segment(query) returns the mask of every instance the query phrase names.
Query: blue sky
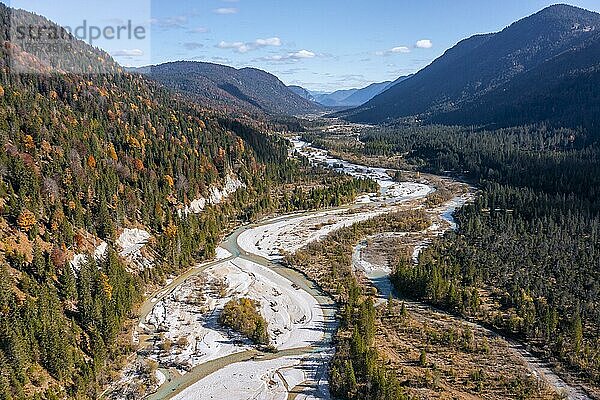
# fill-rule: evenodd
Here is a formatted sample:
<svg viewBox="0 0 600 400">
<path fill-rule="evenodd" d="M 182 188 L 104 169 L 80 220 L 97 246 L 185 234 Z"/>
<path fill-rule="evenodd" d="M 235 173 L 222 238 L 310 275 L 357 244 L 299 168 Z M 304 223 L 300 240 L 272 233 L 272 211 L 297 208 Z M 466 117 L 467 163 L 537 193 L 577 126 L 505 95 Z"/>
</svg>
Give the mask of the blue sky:
<svg viewBox="0 0 600 400">
<path fill-rule="evenodd" d="M 151 15 L 151 34 L 145 44 L 98 42 L 99 46 L 119 55 L 116 60 L 128 66 L 185 59 L 220 63 L 237 67 L 252 66 L 274 73 L 287 84 L 299 84 L 313 90 L 329 90 L 364 86 L 373 82 L 389 80 L 418 71 L 460 40 L 474 34 L 501 30 L 514 21 L 556 2 L 540 0 L 314 0 L 289 1 L 267 0 L 153 0 L 146 0 L 62 1 L 60 6 L 46 0 L 12 0 L 25 8 L 37 11 L 64 25 L 85 17 L 141 20 Z M 600 3 L 596 0 L 579 0 L 567 3 L 600 12 Z M 78 8 L 64 5 L 72 1 L 83 5 Z"/>
</svg>

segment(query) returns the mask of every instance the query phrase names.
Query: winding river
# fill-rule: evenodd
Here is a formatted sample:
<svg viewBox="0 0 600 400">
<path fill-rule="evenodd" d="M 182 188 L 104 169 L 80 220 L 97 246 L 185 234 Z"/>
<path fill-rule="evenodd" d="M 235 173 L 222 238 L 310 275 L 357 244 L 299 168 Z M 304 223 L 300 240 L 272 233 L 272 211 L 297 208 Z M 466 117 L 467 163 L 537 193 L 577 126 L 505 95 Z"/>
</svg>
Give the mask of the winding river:
<svg viewBox="0 0 600 400">
<path fill-rule="evenodd" d="M 220 244 L 216 260 L 199 265 L 173 280 L 143 304 L 134 336 L 139 343 L 138 357 L 156 359 L 162 384 L 148 399 L 329 399 L 327 379 L 327 364 L 333 353 L 331 340 L 336 328 L 335 314 L 336 304 L 301 274 L 283 266 L 279 261 L 286 252 L 292 252 L 338 229 L 394 210 L 406 201 L 424 198 L 435 189 L 424 183 L 394 182 L 384 169 L 360 166 L 330 157 L 325 151 L 312 148 L 305 142 L 293 140 L 295 150 L 316 163 L 321 163 L 355 176 L 372 178 L 380 184 L 381 191 L 360 197 L 355 204 L 327 210 L 290 214 L 239 227 Z M 251 297 L 261 302 L 261 312 L 269 324 L 271 341 L 277 352 L 260 352 L 247 342 L 218 326 L 216 316 L 226 300 L 241 296 Z M 569 399 L 586 399 L 549 370 L 543 369 L 523 350 L 522 354 L 536 372 L 557 387 L 568 388 Z M 466 201 L 467 197 L 455 198 L 439 209 L 439 217 L 447 222 L 444 229 L 457 228 L 451 214 Z M 387 271 L 374 267 L 368 274 L 383 295 L 392 290 Z M 165 336 L 177 343 L 175 350 L 164 351 Z M 358 263 L 362 257 L 360 244 L 352 258 Z"/>
<path fill-rule="evenodd" d="M 297 213 L 268 219 L 256 224 L 239 227 L 220 244 L 217 259 L 195 267 L 172 281 L 143 304 L 135 336 L 139 341 L 140 357 L 158 360 L 163 383 L 148 399 L 220 399 L 224 398 L 239 399 L 328 399 L 327 364 L 333 353 L 331 339 L 336 327 L 334 302 L 300 273 L 281 265 L 279 261 L 285 252 L 292 252 L 338 229 L 394 210 L 397 204 L 427 196 L 434 189 L 421 183 L 394 182 L 382 168 L 368 168 L 327 157 L 326 153 L 309 147 L 306 143 L 294 141 L 295 150 L 310 157 L 313 162 L 324 163 L 355 176 L 369 177 L 377 180 L 381 187 L 379 192 L 363 196 L 354 204 L 321 211 Z M 198 310 L 192 313 L 187 311 L 198 306 L 190 301 L 195 286 L 209 286 L 219 280 L 222 299 L 210 298 L 205 301 L 209 315 L 216 314 L 226 299 L 244 295 L 260 301 L 262 313 L 269 323 L 271 340 L 278 352 L 264 353 L 226 332 Z M 185 344 L 166 353 L 160 349 L 166 335 L 178 344 L 182 336 L 186 337 Z"/>
</svg>

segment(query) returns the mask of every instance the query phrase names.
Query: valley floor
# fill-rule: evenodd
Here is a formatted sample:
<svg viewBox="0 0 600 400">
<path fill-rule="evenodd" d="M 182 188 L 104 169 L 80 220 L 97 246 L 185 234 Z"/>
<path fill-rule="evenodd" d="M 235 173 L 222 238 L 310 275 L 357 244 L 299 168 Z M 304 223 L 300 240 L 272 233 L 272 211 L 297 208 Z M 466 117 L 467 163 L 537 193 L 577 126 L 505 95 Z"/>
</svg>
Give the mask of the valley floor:
<svg viewBox="0 0 600 400">
<path fill-rule="evenodd" d="M 334 209 L 281 216 L 239 228 L 220 244 L 217 260 L 197 266 L 178 277 L 144 303 L 133 339 L 139 342 L 137 355 L 127 367 L 121 380 L 109 393 L 109 397 L 118 398 L 133 393 L 153 399 L 316 399 L 328 399 L 328 363 L 334 352 L 332 340 L 336 327 L 334 302 L 302 274 L 319 277 L 318 265 L 314 265 L 315 271 L 297 272 L 280 264 L 283 257 L 342 228 L 394 211 L 422 208 L 431 217 L 432 225 L 424 231 L 414 234 L 394 232 L 366 238 L 355 247 L 353 262 L 356 272 L 371 280 L 381 296 L 379 313 L 383 312 L 385 300 L 393 292 L 389 279 L 388 250 L 403 248 L 413 257 L 436 236 L 456 227 L 451 213 L 471 198 L 473 189 L 449 179 L 430 176 L 414 176 L 410 182 L 394 182 L 385 169 L 359 166 L 329 157 L 326 152 L 308 147 L 306 143 L 295 141 L 295 148 L 315 162 L 325 163 L 356 176 L 367 176 L 378 181 L 382 191 L 360 197 L 355 204 Z M 419 398 L 478 398 L 478 392 L 487 398 L 502 398 L 511 383 L 505 376 L 534 380 L 539 387 L 535 398 L 550 398 L 563 386 L 571 390 L 560 378 L 529 360 L 525 351 L 482 328 L 413 302 L 404 301 L 405 313 L 399 314 L 400 303 L 396 301 L 393 315 L 382 316 L 377 335 L 378 348 L 388 363 L 412 381 L 409 393 Z M 277 352 L 262 352 L 241 336 L 222 327 L 217 320 L 227 300 L 247 296 L 260 302 L 260 311 L 268 323 L 270 341 Z M 435 189 L 446 193 L 444 200 L 433 204 L 426 202 Z M 428 360 L 427 365 L 415 365 L 422 348 L 427 348 Z M 449 345 L 442 340 L 451 330 L 457 339 Z M 497 382 L 480 393 L 482 383 Z M 574 388 L 569 398 L 578 399 L 577 394 Z"/>
</svg>

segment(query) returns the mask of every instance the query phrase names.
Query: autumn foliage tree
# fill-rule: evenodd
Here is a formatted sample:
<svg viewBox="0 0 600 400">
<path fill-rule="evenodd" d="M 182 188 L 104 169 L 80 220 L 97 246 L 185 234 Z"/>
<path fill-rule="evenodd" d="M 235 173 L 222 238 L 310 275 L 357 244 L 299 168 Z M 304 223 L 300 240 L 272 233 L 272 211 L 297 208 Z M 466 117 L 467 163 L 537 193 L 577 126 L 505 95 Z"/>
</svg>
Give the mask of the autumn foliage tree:
<svg viewBox="0 0 600 400">
<path fill-rule="evenodd" d="M 96 160 L 94 156 L 90 154 L 87 160 L 87 166 L 91 169 L 95 169 L 96 167 Z"/>
<path fill-rule="evenodd" d="M 17 223 L 20 229 L 25 232 L 29 232 L 33 227 L 36 223 L 36 218 L 34 214 L 30 211 L 26 209 L 25 208 L 20 214 L 17 220 Z"/>
</svg>

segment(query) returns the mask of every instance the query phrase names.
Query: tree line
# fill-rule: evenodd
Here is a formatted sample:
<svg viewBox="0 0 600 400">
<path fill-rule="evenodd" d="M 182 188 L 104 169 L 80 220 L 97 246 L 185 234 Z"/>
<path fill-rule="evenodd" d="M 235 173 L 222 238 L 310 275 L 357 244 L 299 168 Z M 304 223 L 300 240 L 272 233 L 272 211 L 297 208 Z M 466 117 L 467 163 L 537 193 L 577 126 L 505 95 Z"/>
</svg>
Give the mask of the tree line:
<svg viewBox="0 0 600 400">
<path fill-rule="evenodd" d="M 437 241 L 421 255 L 418 265 L 400 261 L 393 276 L 397 287 L 402 293 L 463 314 L 476 317 L 510 334 L 519 336 L 550 357 L 561 361 L 573 371 L 580 371 L 588 381 L 600 383 L 599 332 L 600 265 L 598 255 L 600 248 L 598 237 L 600 202 L 600 150 L 593 134 L 584 130 L 553 128 L 543 124 L 494 130 L 437 126 L 398 126 L 364 132 L 361 138 L 365 146 L 356 151 L 368 154 L 401 154 L 418 169 L 439 174 L 454 174 L 476 183 L 482 191 L 475 202 L 464 207 L 455 215 L 461 229 Z"/>
</svg>

